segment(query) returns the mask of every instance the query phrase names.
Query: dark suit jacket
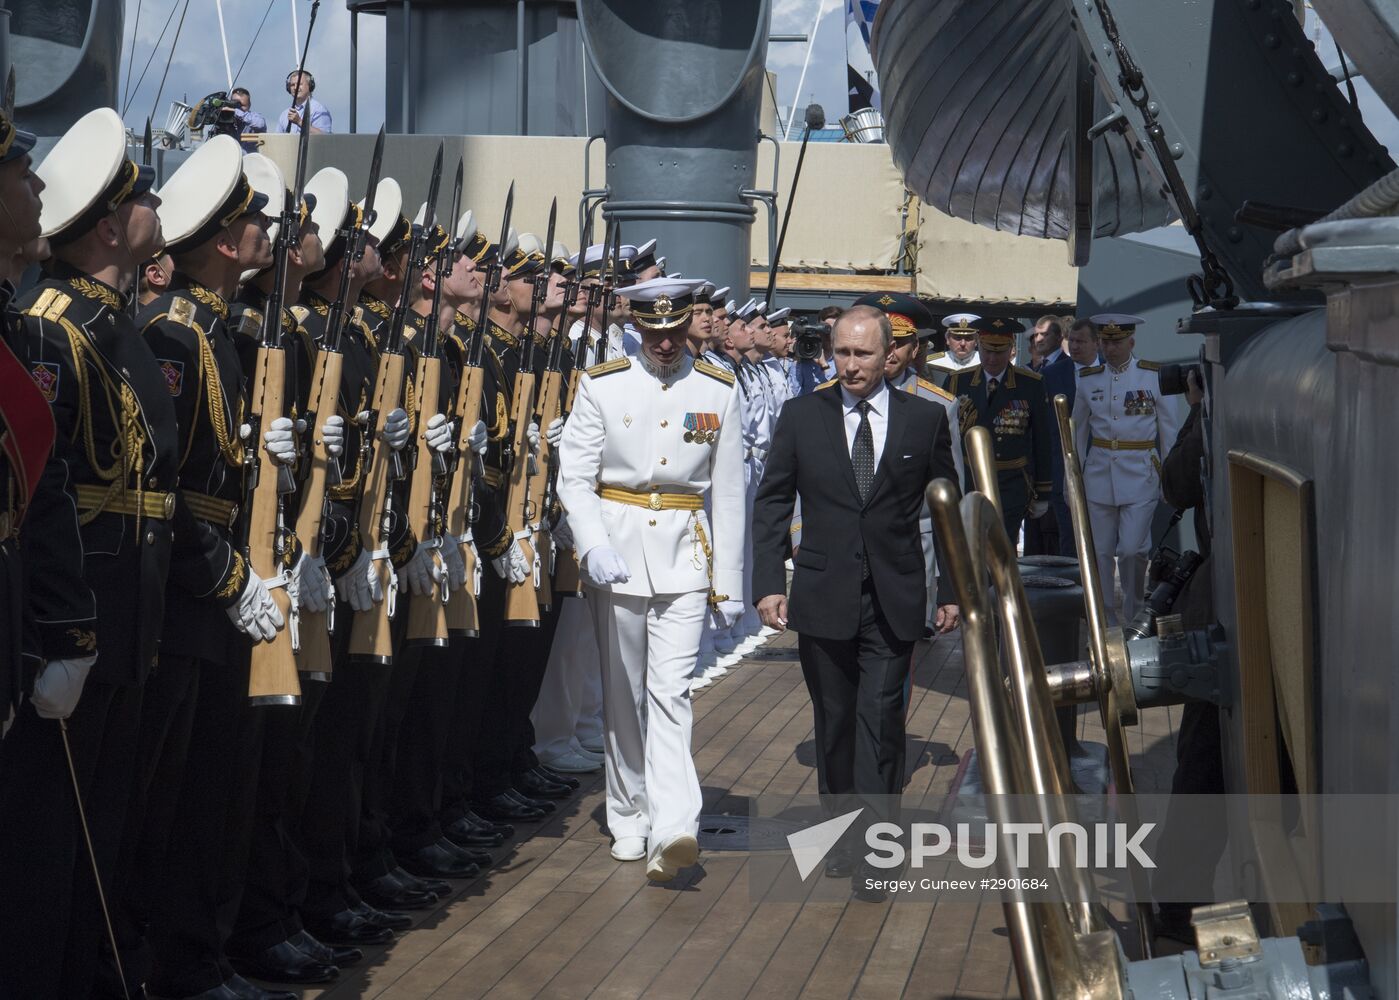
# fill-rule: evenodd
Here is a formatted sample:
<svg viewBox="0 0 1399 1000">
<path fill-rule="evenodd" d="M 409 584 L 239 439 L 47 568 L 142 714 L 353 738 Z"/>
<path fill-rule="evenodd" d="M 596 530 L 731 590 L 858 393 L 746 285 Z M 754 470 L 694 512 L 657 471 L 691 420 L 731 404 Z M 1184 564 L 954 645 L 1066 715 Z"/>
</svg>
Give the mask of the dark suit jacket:
<svg viewBox="0 0 1399 1000">
<path fill-rule="evenodd" d="M 926 486 L 938 477 L 956 481 L 946 411 L 937 403 L 903 392 L 889 392 L 889 417 L 885 444 L 867 503 L 860 502 L 843 426 L 841 390 L 837 385 L 789 400 L 781 411 L 755 502 L 753 520 L 753 599 L 786 592 L 785 555 L 795 498 L 801 495 L 803 527 L 789 602 L 789 625 L 803 635 L 844 640 L 856 636 L 860 618 L 861 558 L 865 553 L 884 616 L 896 637 L 909 642 L 922 636 L 926 612 L 926 582 L 918 523 Z M 952 603 L 950 581 L 944 572 L 939 578 L 938 604 Z"/>
<path fill-rule="evenodd" d="M 1053 398 L 1060 393 L 1066 397 L 1071 413 L 1074 404 L 1076 388 L 1076 367 L 1068 354 L 1063 354 L 1053 363 L 1045 367 L 1041 372 L 1046 395 L 1050 408 L 1051 417 L 1054 417 Z M 1051 466 L 1054 498 L 1062 498 L 1064 494 L 1064 468 L 1057 419 L 1051 420 L 1051 437 L 1052 443 Z"/>
</svg>

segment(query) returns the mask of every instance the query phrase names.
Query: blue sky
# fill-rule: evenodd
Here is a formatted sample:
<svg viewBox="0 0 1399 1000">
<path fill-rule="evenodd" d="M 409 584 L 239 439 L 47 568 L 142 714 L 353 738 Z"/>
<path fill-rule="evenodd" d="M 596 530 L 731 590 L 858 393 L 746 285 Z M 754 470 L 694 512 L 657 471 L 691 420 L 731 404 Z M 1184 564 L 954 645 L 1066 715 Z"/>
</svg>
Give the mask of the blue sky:
<svg viewBox="0 0 1399 1000">
<path fill-rule="evenodd" d="M 213 91 L 228 89 L 216 0 L 190 0 L 165 88 L 155 106 L 160 80 L 185 0 L 126 0 L 123 76 L 117 92 L 127 121 L 138 127 L 151 112 L 157 128 L 164 124 L 172 99 L 188 99 L 190 103 Z M 267 0 L 222 0 L 229 61 L 237 83 L 252 91 L 254 106 L 273 120 L 286 104 L 281 83 L 297 62 L 293 40 L 293 0 Z M 819 8 L 822 14 L 799 106 L 814 98 L 834 117 L 845 111 L 844 9 L 842 0 L 773 0 L 773 33 L 809 33 Z M 317 79 L 317 97 L 329 107 L 338 132 L 348 128 L 349 35 L 350 17 L 343 0 L 322 0 L 307 64 Z M 374 131 L 383 120 L 383 17 L 360 17 L 359 130 Z M 771 46 L 768 65 L 777 75 L 777 98 L 784 109 L 792 104 L 806 46 L 788 42 Z M 308 0 L 294 0 L 298 26 L 303 38 L 310 7 Z M 139 87 L 135 85 L 163 30 L 166 34 Z M 135 32 L 135 74 L 126 79 Z M 265 12 L 268 16 L 254 46 L 252 41 Z"/>
</svg>

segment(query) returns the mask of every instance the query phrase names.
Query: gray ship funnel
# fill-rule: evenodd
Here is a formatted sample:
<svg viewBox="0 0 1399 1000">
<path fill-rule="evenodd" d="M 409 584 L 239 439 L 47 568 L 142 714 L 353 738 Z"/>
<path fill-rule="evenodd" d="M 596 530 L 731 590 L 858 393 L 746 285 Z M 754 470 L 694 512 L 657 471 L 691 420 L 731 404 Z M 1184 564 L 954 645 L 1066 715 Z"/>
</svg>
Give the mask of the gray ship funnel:
<svg viewBox="0 0 1399 1000">
<path fill-rule="evenodd" d="M 730 285 L 738 298 L 748 289 L 751 226 L 757 211 L 743 195 L 755 185 L 758 121 L 770 15 L 769 0 L 578 0 L 580 22 L 589 59 L 607 91 L 605 131 L 608 194 L 603 215 L 621 223 L 623 242 L 638 244 L 655 237 L 672 270 Z"/>
</svg>

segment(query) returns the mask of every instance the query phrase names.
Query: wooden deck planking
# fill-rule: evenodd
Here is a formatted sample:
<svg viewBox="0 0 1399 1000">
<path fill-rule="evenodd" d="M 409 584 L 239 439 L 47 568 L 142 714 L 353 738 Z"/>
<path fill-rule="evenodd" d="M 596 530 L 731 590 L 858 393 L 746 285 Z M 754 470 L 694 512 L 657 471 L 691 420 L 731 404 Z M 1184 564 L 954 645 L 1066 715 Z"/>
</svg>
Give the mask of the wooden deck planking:
<svg viewBox="0 0 1399 1000">
<path fill-rule="evenodd" d="M 362 968 L 348 970 L 333 987 L 303 993 L 308 1000 L 382 997 L 403 1000 L 425 998 L 711 997 L 990 997 L 1013 995 L 1016 989 L 1000 903 L 952 901 L 867 904 L 849 900 L 837 885 L 818 876 L 807 880 L 808 899 L 768 898 L 761 874 L 746 852 L 708 852 L 700 865 L 667 887 L 647 883 L 639 865 L 611 860 L 604 828 L 602 776 L 592 774 L 555 815 L 533 829 L 526 825 L 499 865 L 438 909 L 418 917 L 417 925 L 386 949 L 371 949 Z M 797 662 L 778 656 L 748 660 L 695 696 L 694 754 L 709 814 L 742 814 L 760 796 L 766 816 L 816 792 L 811 710 Z M 963 755 L 974 743 L 958 638 L 918 646 L 909 716 L 906 803 L 935 811 L 949 790 Z M 1178 713 L 1154 708 L 1127 734 L 1139 791 L 1168 789 Z M 1080 714 L 1081 739 L 1103 741 L 1095 706 Z M 769 642 L 769 650 L 796 645 L 790 634 Z"/>
</svg>

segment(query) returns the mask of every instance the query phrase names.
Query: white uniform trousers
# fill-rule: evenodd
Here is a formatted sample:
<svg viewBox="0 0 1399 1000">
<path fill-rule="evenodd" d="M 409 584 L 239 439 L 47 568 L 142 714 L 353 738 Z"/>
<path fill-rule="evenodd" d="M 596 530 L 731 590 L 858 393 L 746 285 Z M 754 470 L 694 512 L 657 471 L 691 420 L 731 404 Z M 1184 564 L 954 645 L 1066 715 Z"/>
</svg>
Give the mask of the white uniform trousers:
<svg viewBox="0 0 1399 1000">
<path fill-rule="evenodd" d="M 1114 563 L 1120 576 L 1123 598 L 1121 623 L 1130 621 L 1141 601 L 1151 542 L 1150 534 L 1153 517 L 1158 501 L 1151 499 L 1131 504 L 1116 506 L 1089 501 L 1088 506 L 1098 568 L 1110 617 L 1112 616 Z"/>
<path fill-rule="evenodd" d="M 755 635 L 763 626 L 754 605 L 754 596 L 752 592 L 753 562 L 752 557 L 744 558 L 743 569 L 743 592 L 741 596 L 745 609 L 732 628 L 731 633 L 736 643 L 740 643 L 750 635 Z M 747 485 L 745 500 L 745 513 L 743 551 L 751 554 L 753 542 L 752 532 L 754 503 L 761 477 L 756 475 Z"/>
<path fill-rule="evenodd" d="M 533 750 L 544 763 L 579 748 L 580 741 L 588 734 L 593 744 L 600 742 L 601 726 L 584 718 L 590 700 L 587 688 L 600 689 L 600 666 L 591 615 L 584 598 L 561 598 L 563 605 L 541 688 L 531 714 L 536 740 Z"/>
<path fill-rule="evenodd" d="M 616 595 L 590 588 L 587 599 L 592 607 L 601 660 L 605 708 L 606 806 L 609 831 L 614 838 L 647 837 L 654 843 L 683 832 L 697 837 L 702 798 L 691 750 L 692 706 L 689 688 L 708 603 L 706 592 L 645 596 Z"/>
</svg>

